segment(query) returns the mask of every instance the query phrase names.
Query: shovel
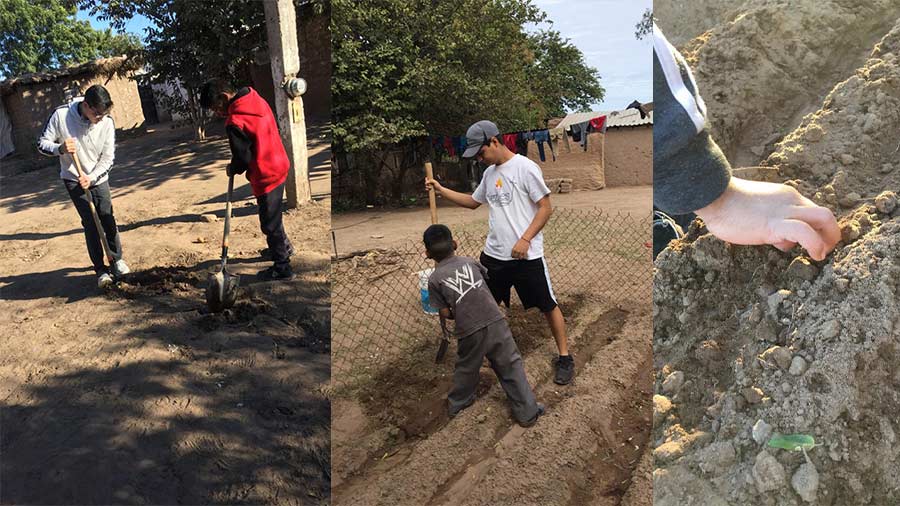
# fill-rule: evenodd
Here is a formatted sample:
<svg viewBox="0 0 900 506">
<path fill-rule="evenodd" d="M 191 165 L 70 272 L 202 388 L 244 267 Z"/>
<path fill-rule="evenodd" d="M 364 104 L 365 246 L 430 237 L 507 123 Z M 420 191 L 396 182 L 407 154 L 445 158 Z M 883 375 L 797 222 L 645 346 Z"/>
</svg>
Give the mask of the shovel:
<svg viewBox="0 0 900 506">
<path fill-rule="evenodd" d="M 207 306 L 211 312 L 220 312 L 233 306 L 236 301 L 239 282 L 239 276 L 228 273 L 226 269 L 228 250 L 228 238 L 230 229 L 231 205 L 234 175 L 230 175 L 229 179 L 226 204 L 226 212 L 222 245 L 221 267 L 218 272 L 209 276 L 207 284 L 206 296 Z"/>
<path fill-rule="evenodd" d="M 441 315 L 440 321 L 442 332 L 442 339 L 435 359 L 435 363 L 440 363 L 443 359 L 445 355 L 449 345 L 450 340 L 449 333 L 446 326 L 446 319 Z"/>
<path fill-rule="evenodd" d="M 102 246 L 108 263 L 111 268 L 114 266 L 114 261 L 106 235 L 100 220 L 89 189 L 84 188 L 84 190 L 90 209 L 94 223 L 101 241 Z M 72 157 L 80 177 L 84 175 L 77 153 L 72 153 Z"/>
<path fill-rule="evenodd" d="M 445 318 L 441 315 L 440 321 L 442 332 L 442 337 L 436 357 L 435 363 L 440 363 L 446 353 L 450 341 Z M 429 205 L 432 225 L 438 223 L 437 217 L 436 200 L 435 191 L 432 189 L 429 190 Z M 433 179 L 433 168 L 431 162 L 425 162 L 426 175 L 429 179 Z"/>
</svg>

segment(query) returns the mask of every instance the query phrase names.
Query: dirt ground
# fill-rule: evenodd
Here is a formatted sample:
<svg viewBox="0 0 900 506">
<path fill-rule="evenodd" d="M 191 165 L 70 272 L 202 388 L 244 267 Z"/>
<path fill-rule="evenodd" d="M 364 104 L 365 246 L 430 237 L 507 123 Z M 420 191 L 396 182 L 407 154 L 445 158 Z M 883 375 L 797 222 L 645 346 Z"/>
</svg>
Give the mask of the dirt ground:
<svg viewBox="0 0 900 506">
<path fill-rule="evenodd" d="M 489 366 L 482 369 L 477 402 L 451 421 L 447 419 L 445 402 L 452 380 L 455 343 L 441 364 L 434 364 L 435 341 L 427 341 L 379 369 L 374 378 L 350 389 L 338 390 L 333 400 L 333 504 L 338 505 L 651 505 L 651 458 L 647 447 L 651 417 L 652 359 L 649 339 L 651 326 L 649 252 L 646 265 L 637 266 L 630 279 L 638 279 L 625 296 L 608 297 L 599 292 L 559 295 L 578 372 L 573 386 L 554 385 L 552 362 L 557 350 L 543 317 L 535 310 L 526 312 L 514 304 L 507 317 L 524 359 L 526 372 L 539 400 L 547 406 L 547 414 L 531 429 L 520 428 L 508 413 L 505 396 Z M 334 216 L 339 252 L 373 245 L 372 235 L 384 235 L 384 243 L 415 240 L 428 220 L 428 210 L 416 209 L 396 212 L 377 211 Z M 651 209 L 649 187 L 553 196 L 556 207 L 602 208 L 610 213 L 631 212 L 645 218 Z M 350 282 L 351 277 L 384 280 L 378 273 L 394 272 L 397 262 L 386 253 L 364 263 L 347 261 L 332 266 L 334 287 Z M 441 221 L 472 233 L 485 228 L 482 212 L 443 207 L 438 211 Z M 343 301 L 345 291 L 335 288 L 333 315 L 337 337 L 343 314 L 367 312 L 366 301 Z M 370 318 L 395 318 L 395 313 L 385 310 Z M 551 269 L 551 276 L 567 281 L 566 272 Z M 553 283 L 558 293 L 567 291 L 566 283 Z"/>
<path fill-rule="evenodd" d="M 217 268 L 224 213 L 228 148 L 223 137 L 199 144 L 187 141 L 188 131 L 166 129 L 119 143 L 110 183 L 125 256 L 133 272 L 108 293 L 99 293 L 87 255 L 79 219 L 58 176 L 58 167 L 2 178 L 0 197 L 0 289 L 4 326 L 0 344 L 0 504 L 326 504 L 330 497 L 330 402 L 326 394 L 330 373 L 329 203 L 314 203 L 285 213 L 285 224 L 297 254 L 291 260 L 299 276 L 288 283 L 257 283 L 254 273 L 267 266 L 255 205 L 245 178 L 238 177 L 230 249 L 232 271 L 243 275 L 238 305 L 221 315 L 207 314 L 203 295 L 208 271 Z M 310 137 L 312 166 L 328 161 L 328 139 Z M 214 214 L 213 222 L 200 217 Z"/>
<path fill-rule="evenodd" d="M 896 441 L 900 388 L 897 360 L 900 343 L 900 175 L 896 133 L 900 127 L 900 5 L 895 2 L 784 2 L 747 0 L 736 14 L 703 34 L 683 33 L 685 55 L 697 67 L 697 82 L 712 117 L 713 131 L 737 165 L 764 165 L 756 176 L 788 184 L 837 214 L 844 239 L 824 262 L 812 262 L 798 249 L 787 254 L 768 247 L 731 247 L 694 227 L 686 239 L 659 255 L 654 283 L 654 361 L 657 374 L 654 401 L 654 505 L 883 505 L 899 503 L 900 449 Z M 767 446 L 774 433 L 811 435 L 817 444 L 807 455 Z"/>
<path fill-rule="evenodd" d="M 333 214 L 332 221 L 338 255 L 375 248 L 388 247 L 411 238 L 418 238 L 431 221 L 428 208 L 417 207 L 406 209 L 371 209 L 364 211 Z M 585 209 L 597 208 L 612 214 L 628 214 L 637 219 L 652 215 L 651 199 L 652 186 L 610 188 L 596 191 L 584 191 L 551 195 L 551 202 L 556 208 Z M 440 222 L 451 224 L 455 227 L 487 220 L 488 210 L 484 205 L 473 211 L 455 205 L 438 198 L 438 216 Z"/>
<path fill-rule="evenodd" d="M 547 414 L 531 429 L 519 428 L 508 413 L 505 397 L 489 367 L 482 368 L 478 401 L 450 422 L 446 417 L 445 398 L 452 381 L 453 348 L 440 366 L 423 359 L 416 367 L 389 369 L 353 395 L 335 398 L 332 430 L 334 469 L 332 480 L 335 505 L 545 505 L 650 505 L 649 468 L 645 463 L 637 470 L 649 437 L 651 372 L 649 292 L 642 304 L 625 304 L 628 309 L 611 306 L 609 301 L 583 299 L 562 301 L 574 347 L 578 375 L 574 385 L 563 387 L 553 384 L 551 360 L 556 348 L 540 313 L 512 310 L 510 317 L 513 332 L 518 338 L 529 379 L 539 400 L 547 406 Z M 430 348 L 416 355 L 431 359 L 434 350 Z"/>
</svg>

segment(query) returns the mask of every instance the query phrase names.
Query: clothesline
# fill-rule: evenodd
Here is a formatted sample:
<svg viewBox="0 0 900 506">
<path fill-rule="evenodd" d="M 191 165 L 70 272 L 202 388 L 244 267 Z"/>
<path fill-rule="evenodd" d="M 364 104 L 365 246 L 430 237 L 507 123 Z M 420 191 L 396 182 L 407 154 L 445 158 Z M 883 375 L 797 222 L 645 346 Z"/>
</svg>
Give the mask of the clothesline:
<svg viewBox="0 0 900 506">
<path fill-rule="evenodd" d="M 585 122 L 551 129 L 536 129 L 500 134 L 505 146 L 513 152 L 527 156 L 529 142 L 533 141 L 537 144 L 539 157 L 542 162 L 546 161 L 544 142 L 549 146 L 553 161 L 556 161 L 557 155 L 552 141 L 562 139 L 570 153 L 569 135 L 587 151 L 587 139 L 589 133 L 597 131 L 605 133 L 607 126 L 607 115 L 600 115 Z M 466 136 L 428 135 L 438 157 L 446 154 L 451 157 L 458 157 L 466 150 Z"/>
</svg>

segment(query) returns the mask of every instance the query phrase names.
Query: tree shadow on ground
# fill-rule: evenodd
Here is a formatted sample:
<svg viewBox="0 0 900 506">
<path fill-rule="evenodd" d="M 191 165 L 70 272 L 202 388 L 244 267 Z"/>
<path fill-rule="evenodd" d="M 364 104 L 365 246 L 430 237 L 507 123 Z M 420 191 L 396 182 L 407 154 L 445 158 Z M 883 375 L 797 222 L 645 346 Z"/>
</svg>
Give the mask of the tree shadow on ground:
<svg viewBox="0 0 900 506">
<path fill-rule="evenodd" d="M 6 276 L 0 277 L 0 300 L 32 300 L 56 297 L 66 297 L 66 304 L 86 299 L 96 293 L 96 277 L 91 267 L 73 267 L 44 272 L 35 272 L 12 276 Z"/>
<path fill-rule="evenodd" d="M 216 177 L 216 173 L 204 170 L 209 165 L 221 164 L 223 168 L 230 158 L 227 140 L 219 136 L 202 142 L 191 141 L 189 130 L 179 129 L 153 132 L 140 137 L 119 142 L 116 148 L 116 160 L 110 173 L 110 182 L 115 200 L 116 196 L 153 188 L 172 179 L 199 179 L 204 180 Z M 69 197 L 59 178 L 58 163 L 49 168 L 31 172 L 11 178 L 5 178 L 1 197 L 13 213 L 36 206 L 42 207 L 69 202 Z"/>
<path fill-rule="evenodd" d="M 330 323 L 324 319 L 330 306 L 328 281 L 303 280 L 293 284 L 273 284 L 251 287 L 233 311 L 212 315 L 196 309 L 167 314 L 154 311 L 162 299 L 172 299 L 171 304 L 196 304 L 196 287 L 181 287 L 178 280 L 190 279 L 191 270 L 147 273 L 133 292 L 114 292 L 109 297 L 121 297 L 138 318 L 127 312 L 91 332 L 99 334 L 129 326 L 127 333 L 116 333 L 89 363 L 35 379 L 29 378 L 0 402 L 1 504 L 326 504 L 330 497 L 330 402 L 322 391 L 330 376 Z"/>
</svg>

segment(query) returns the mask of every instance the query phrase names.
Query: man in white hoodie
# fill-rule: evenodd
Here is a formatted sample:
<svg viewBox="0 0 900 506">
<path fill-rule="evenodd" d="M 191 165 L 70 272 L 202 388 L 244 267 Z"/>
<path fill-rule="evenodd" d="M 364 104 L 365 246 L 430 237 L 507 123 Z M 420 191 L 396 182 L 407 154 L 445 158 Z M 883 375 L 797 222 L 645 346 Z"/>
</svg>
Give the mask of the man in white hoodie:
<svg viewBox="0 0 900 506">
<path fill-rule="evenodd" d="M 112 274 L 117 276 L 126 274 L 131 271 L 122 259 L 122 249 L 113 212 L 108 176 L 114 160 L 115 126 L 108 112 L 114 104 L 107 90 L 102 85 L 92 85 L 85 93 L 84 97 L 76 98 L 71 104 L 58 107 L 49 118 L 39 139 L 39 151 L 46 156 L 58 156 L 60 161 L 60 176 L 80 216 L 85 235 L 88 252 L 98 278 L 98 287 L 107 289 L 113 282 Z M 110 274 L 104 262 L 104 253 L 99 234 L 92 217 L 85 189 L 89 189 L 113 258 Z M 74 162 L 74 156 L 78 156 L 84 175 L 80 176 Z"/>
</svg>

